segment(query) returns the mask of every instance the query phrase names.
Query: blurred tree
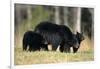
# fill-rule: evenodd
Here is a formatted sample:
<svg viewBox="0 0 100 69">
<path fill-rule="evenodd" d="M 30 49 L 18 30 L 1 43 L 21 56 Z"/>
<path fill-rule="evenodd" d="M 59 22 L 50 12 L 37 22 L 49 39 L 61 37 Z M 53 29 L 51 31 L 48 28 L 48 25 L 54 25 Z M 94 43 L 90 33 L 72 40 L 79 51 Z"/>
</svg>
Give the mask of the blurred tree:
<svg viewBox="0 0 100 69">
<path fill-rule="evenodd" d="M 77 7 L 77 12 L 76 19 L 77 17 L 76 22 L 76 26 L 75 24 L 76 28 L 76 32 L 80 32 L 81 34 L 81 8 L 79 7 Z"/>
<path fill-rule="evenodd" d="M 27 5 L 27 18 L 28 24 L 28 28 L 30 28 L 32 20 L 32 6 L 31 5 Z"/>
<path fill-rule="evenodd" d="M 59 16 L 60 18 L 59 13 L 59 7 L 57 6 L 55 6 L 55 22 L 56 24 L 60 24 L 60 21 Z"/>
<path fill-rule="evenodd" d="M 92 21 L 92 28 L 91 35 L 92 33 L 91 37 L 92 35 L 91 39 L 94 40 L 94 36 L 93 38 L 94 34 L 94 9 L 92 8 L 90 8 L 88 9 L 91 14 L 92 19 L 91 17 Z"/>
<path fill-rule="evenodd" d="M 60 24 L 64 24 L 64 16 L 63 7 L 61 6 L 59 6 L 59 14 Z"/>
<path fill-rule="evenodd" d="M 21 10 L 20 5 L 15 5 L 15 28 L 17 25 L 17 23 L 21 23 L 21 12 L 20 14 Z M 19 18 L 18 19 L 18 17 L 19 17 Z"/>
<path fill-rule="evenodd" d="M 91 39 L 93 37 L 93 33 L 94 29 L 93 31 L 94 27 L 93 28 L 94 24 L 94 13 L 93 15 L 94 11 L 93 10 L 95 9 L 91 8 L 82 8 L 81 17 L 82 15 L 81 20 L 82 24 L 81 27 L 85 34 L 86 35 Z M 91 10 L 90 11 L 90 9 L 91 9 Z M 92 13 L 91 14 L 91 12 L 92 12 Z"/>
<path fill-rule="evenodd" d="M 64 17 L 63 15 L 64 21 L 64 25 L 68 26 L 68 8 L 67 7 L 63 7 L 63 9 Z"/>
<path fill-rule="evenodd" d="M 46 11 L 50 13 L 48 13 L 49 15 L 48 21 L 53 22 L 51 23 L 55 23 L 55 10 L 54 6 L 45 6 Z"/>
<path fill-rule="evenodd" d="M 80 16 L 81 18 L 80 12 L 80 8 L 78 7 L 69 7 L 68 9 L 69 11 L 68 18 L 69 22 L 68 20 L 69 23 L 68 23 L 70 27 L 71 27 L 73 32 L 76 33 L 76 31 L 79 31 L 80 33 Z"/>
</svg>

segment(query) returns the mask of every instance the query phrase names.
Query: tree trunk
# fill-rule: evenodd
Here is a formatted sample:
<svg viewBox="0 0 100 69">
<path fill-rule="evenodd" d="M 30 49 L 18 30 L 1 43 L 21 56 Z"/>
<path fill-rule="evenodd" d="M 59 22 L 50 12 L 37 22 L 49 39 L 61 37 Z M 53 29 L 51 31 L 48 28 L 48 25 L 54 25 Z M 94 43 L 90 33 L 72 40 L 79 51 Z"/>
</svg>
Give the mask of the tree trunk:
<svg viewBox="0 0 100 69">
<path fill-rule="evenodd" d="M 76 30 L 77 32 L 81 32 L 81 8 L 79 8 L 81 7 L 77 8 L 77 17 L 76 26 Z"/>
<path fill-rule="evenodd" d="M 92 35 L 91 40 L 92 38 L 92 44 L 93 42 L 94 43 L 93 39 L 94 41 L 94 10 L 95 9 L 91 8 L 89 9 L 88 9 L 91 14 L 92 18 L 92 29 L 91 33 Z M 93 45 L 94 45 L 95 44 L 93 44 Z"/>
<path fill-rule="evenodd" d="M 74 19 L 73 17 L 74 21 L 73 19 L 74 25 L 74 32 L 76 35 L 76 32 L 81 32 L 81 8 L 79 7 L 73 9 L 74 13 L 73 11 L 74 14 L 73 15 Z"/>
<path fill-rule="evenodd" d="M 31 5 L 28 5 L 27 8 L 27 13 L 28 21 L 27 19 L 28 23 L 28 28 L 30 28 L 31 23 L 30 25 L 32 18 L 32 16 Z"/>
<path fill-rule="evenodd" d="M 64 18 L 64 25 L 68 26 L 68 8 L 66 7 L 63 8 Z"/>
<path fill-rule="evenodd" d="M 56 6 L 55 9 L 55 22 L 56 24 L 60 24 L 59 13 L 59 7 Z"/>
<path fill-rule="evenodd" d="M 15 22 L 16 26 L 21 23 L 21 6 L 19 5 L 14 6 L 16 7 L 15 10 Z"/>
</svg>

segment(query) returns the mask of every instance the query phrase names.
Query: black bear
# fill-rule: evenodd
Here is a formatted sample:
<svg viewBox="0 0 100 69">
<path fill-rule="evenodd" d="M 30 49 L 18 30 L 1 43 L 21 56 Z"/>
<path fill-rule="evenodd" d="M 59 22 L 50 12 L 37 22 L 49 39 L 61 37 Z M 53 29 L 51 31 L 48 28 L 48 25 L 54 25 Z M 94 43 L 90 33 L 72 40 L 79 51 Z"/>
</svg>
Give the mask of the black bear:
<svg viewBox="0 0 100 69">
<path fill-rule="evenodd" d="M 27 48 L 29 45 L 29 50 L 28 48 L 29 51 L 33 51 L 40 50 L 42 48 L 47 49 L 47 45 L 45 43 L 44 45 L 44 40 L 42 36 L 39 34 L 32 31 L 29 31 L 25 32 L 25 33 L 23 37 L 23 50 L 27 50 Z"/>
<path fill-rule="evenodd" d="M 66 52 L 70 52 L 70 49 L 71 47 L 78 48 L 79 46 L 78 40 L 76 36 L 71 32 L 70 28 L 66 27 L 68 26 L 63 25 L 59 25 L 60 29 L 59 30 L 60 34 L 62 35 L 63 41 L 64 42 L 62 46 L 60 46 L 60 50 Z"/>
<path fill-rule="evenodd" d="M 77 48 L 79 44 L 78 43 L 77 39 L 74 35 L 73 37 L 73 34 L 70 29 L 66 26 L 62 25 L 58 25 L 47 21 L 43 22 L 41 22 L 41 23 L 37 25 L 34 31 L 37 33 L 41 34 L 45 40 L 45 41 L 47 44 L 51 44 L 52 46 L 52 50 L 54 50 L 55 51 L 58 47 L 60 44 L 60 51 L 63 52 L 70 52 L 70 47 L 75 46 L 73 47 Z"/>
<path fill-rule="evenodd" d="M 65 42 L 63 46 L 61 46 L 60 50 L 61 48 L 61 51 L 71 52 L 70 51 L 71 46 L 73 48 L 73 52 L 76 53 L 78 50 L 80 46 L 80 44 L 84 39 L 83 33 L 81 33 L 77 32 L 77 34 L 73 34 L 70 29 L 66 26 L 64 25 L 60 25 L 60 29 L 61 27 L 60 32 L 61 33 L 63 37 Z"/>
<path fill-rule="evenodd" d="M 78 48 L 73 47 L 73 52 L 76 53 L 77 52 L 79 48 L 81 43 L 85 38 L 83 34 L 84 33 L 80 33 L 78 31 L 76 35 L 75 33 L 75 37 L 77 38 L 79 44 Z"/>
<path fill-rule="evenodd" d="M 62 42 L 62 38 L 60 34 L 59 33 L 59 26 L 50 22 L 41 22 L 41 23 L 37 25 L 34 31 L 35 32 L 41 34 L 45 40 L 46 44 L 50 45 L 51 43 L 52 47 L 52 50 L 55 51 L 61 43 Z"/>
</svg>

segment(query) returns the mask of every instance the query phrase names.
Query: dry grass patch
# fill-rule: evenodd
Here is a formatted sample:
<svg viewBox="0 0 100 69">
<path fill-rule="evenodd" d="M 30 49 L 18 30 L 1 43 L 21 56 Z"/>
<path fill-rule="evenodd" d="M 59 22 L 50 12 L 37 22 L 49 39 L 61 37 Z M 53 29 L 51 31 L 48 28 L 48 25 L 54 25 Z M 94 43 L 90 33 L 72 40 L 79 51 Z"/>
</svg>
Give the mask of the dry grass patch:
<svg viewBox="0 0 100 69">
<path fill-rule="evenodd" d="M 75 62 L 88 61 L 93 61 L 94 59 L 94 49 L 93 44 L 89 39 L 85 39 L 81 44 L 80 48 L 77 53 L 65 53 L 50 51 L 39 51 L 31 52 L 23 51 L 21 46 L 16 46 L 15 48 L 15 52 L 13 53 L 15 53 L 14 57 L 15 65 L 21 65 L 36 64 L 42 64 L 57 63 L 71 62 Z"/>
</svg>

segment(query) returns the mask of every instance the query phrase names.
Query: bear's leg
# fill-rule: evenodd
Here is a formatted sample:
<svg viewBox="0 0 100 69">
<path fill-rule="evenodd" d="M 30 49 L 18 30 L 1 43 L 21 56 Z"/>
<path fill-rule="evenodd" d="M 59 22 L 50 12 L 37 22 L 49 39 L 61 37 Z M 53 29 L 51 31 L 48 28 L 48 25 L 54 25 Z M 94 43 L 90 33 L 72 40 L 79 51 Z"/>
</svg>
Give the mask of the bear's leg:
<svg viewBox="0 0 100 69">
<path fill-rule="evenodd" d="M 45 46 L 44 49 L 45 51 L 49 51 L 48 46 L 47 44 L 43 45 Z"/>
<path fill-rule="evenodd" d="M 31 53 L 32 49 L 32 45 L 29 45 L 29 50 Z"/>
<path fill-rule="evenodd" d="M 78 48 L 74 48 L 73 46 L 73 53 L 76 53 L 78 50 Z"/>
<path fill-rule="evenodd" d="M 52 49 L 54 51 L 56 51 L 58 47 L 59 46 L 53 46 Z"/>
<path fill-rule="evenodd" d="M 64 50 L 64 43 L 63 41 L 60 45 L 60 52 L 63 52 Z"/>
<path fill-rule="evenodd" d="M 48 44 L 41 44 L 40 46 L 40 50 L 43 50 L 48 51 Z"/>
<path fill-rule="evenodd" d="M 69 53 L 70 53 L 70 46 L 66 44 L 64 46 L 64 52 Z"/>
<path fill-rule="evenodd" d="M 63 52 L 64 50 L 64 46 L 60 46 L 60 52 Z"/>
<path fill-rule="evenodd" d="M 27 49 L 28 44 L 27 46 L 27 44 L 23 44 L 23 51 L 26 51 Z"/>
</svg>

